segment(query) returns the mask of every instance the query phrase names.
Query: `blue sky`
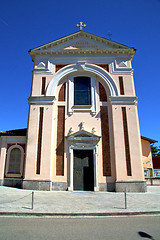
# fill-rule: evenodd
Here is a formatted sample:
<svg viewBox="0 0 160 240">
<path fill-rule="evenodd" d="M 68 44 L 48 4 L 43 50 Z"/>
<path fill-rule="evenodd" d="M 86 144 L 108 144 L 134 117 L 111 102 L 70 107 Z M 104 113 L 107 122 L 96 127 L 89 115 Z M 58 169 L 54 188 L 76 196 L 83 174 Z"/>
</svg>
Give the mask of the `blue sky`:
<svg viewBox="0 0 160 240">
<path fill-rule="evenodd" d="M 78 31 L 76 24 L 82 21 L 87 24 L 85 31 L 107 38 L 108 31 L 112 33 L 112 40 L 137 49 L 133 62 L 135 86 L 138 99 L 138 106 L 141 135 L 158 140 L 160 146 L 160 73 L 159 75 L 160 66 L 160 0 L 118 0 L 112 1 L 104 0 L 83 0 L 79 1 L 67 0 L 56 1 L 52 0 L 0 0 L 0 54 L 1 58 L 0 63 L 1 68 L 0 77 L 1 81 L 0 102 L 0 131 L 27 127 L 28 115 L 28 103 L 27 98 L 30 94 L 33 64 L 28 52 L 28 50 L 72 33 Z"/>
</svg>

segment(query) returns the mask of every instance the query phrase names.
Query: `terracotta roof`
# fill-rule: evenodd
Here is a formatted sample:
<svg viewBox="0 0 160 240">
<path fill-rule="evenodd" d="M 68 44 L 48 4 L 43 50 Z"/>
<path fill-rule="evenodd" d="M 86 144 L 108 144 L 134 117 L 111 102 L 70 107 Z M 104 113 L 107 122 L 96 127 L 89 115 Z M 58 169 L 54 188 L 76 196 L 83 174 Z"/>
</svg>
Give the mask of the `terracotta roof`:
<svg viewBox="0 0 160 240">
<path fill-rule="evenodd" d="M 25 129 L 18 129 L 14 130 L 4 131 L 0 132 L 0 136 L 26 136 L 27 130 L 27 128 L 23 128 Z"/>
<path fill-rule="evenodd" d="M 151 143 L 155 143 L 159 141 L 152 139 L 142 136 L 141 135 L 141 139 L 148 141 Z"/>
</svg>

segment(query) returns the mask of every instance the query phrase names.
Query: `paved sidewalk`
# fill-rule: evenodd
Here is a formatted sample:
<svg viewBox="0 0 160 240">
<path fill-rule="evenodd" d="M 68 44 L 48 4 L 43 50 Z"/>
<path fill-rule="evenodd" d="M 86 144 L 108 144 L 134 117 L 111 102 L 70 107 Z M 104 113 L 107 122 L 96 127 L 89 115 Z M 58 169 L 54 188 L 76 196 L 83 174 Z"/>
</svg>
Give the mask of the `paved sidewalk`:
<svg viewBox="0 0 160 240">
<path fill-rule="evenodd" d="M 108 215 L 129 214 L 156 213 L 160 213 L 160 186 L 148 186 L 148 191 L 145 193 L 127 193 L 127 209 L 125 209 L 125 200 L 124 193 L 98 192 L 72 192 L 38 191 L 34 191 L 34 206 L 32 210 L 32 190 L 27 190 L 19 189 L 8 187 L 0 186 L 0 214 L 9 214 L 13 213 L 20 214 L 33 214 L 56 215 Z"/>
</svg>

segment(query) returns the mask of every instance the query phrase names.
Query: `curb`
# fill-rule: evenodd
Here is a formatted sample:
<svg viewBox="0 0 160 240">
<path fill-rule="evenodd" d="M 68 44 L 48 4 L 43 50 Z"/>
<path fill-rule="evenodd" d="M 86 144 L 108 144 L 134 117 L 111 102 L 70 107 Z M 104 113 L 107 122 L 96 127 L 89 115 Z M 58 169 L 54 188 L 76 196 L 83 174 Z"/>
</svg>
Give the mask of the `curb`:
<svg viewBox="0 0 160 240">
<path fill-rule="evenodd" d="M 97 213 L 39 213 L 41 212 L 37 213 L 19 212 L 0 212 L 0 216 L 37 216 L 42 217 L 40 216 L 63 217 L 85 217 L 96 216 L 94 217 L 103 216 L 127 216 L 150 215 L 159 215 L 160 213 L 160 211 L 141 211 L 137 212 L 115 212 Z"/>
</svg>

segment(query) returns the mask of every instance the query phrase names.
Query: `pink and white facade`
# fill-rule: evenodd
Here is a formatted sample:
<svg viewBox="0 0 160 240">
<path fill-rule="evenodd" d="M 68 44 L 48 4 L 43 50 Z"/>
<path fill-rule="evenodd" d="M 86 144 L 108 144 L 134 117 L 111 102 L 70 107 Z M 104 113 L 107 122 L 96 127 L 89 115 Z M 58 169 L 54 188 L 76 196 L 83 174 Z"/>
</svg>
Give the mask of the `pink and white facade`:
<svg viewBox="0 0 160 240">
<path fill-rule="evenodd" d="M 22 187 L 28 189 L 55 190 L 67 190 L 72 191 L 76 190 L 101 191 L 135 191 L 142 192 L 146 191 L 146 184 L 144 177 L 142 158 L 141 142 L 137 109 L 137 99 L 135 92 L 132 67 L 131 62 L 135 53 L 135 49 L 89 33 L 84 31 L 80 31 L 31 50 L 29 52 L 34 63 L 31 94 L 28 99 L 29 103 L 29 115 L 27 133 L 27 138 L 21 136 L 18 142 L 16 143 L 24 157 L 21 180 Z M 0 168 L 2 172 L 0 177 L 2 182 L 7 178 L 7 174 L 12 179 L 12 173 L 7 173 L 6 156 L 6 146 L 10 143 L 3 139 L 1 142 L 1 162 Z M 25 155 L 21 141 L 25 144 Z"/>
</svg>

